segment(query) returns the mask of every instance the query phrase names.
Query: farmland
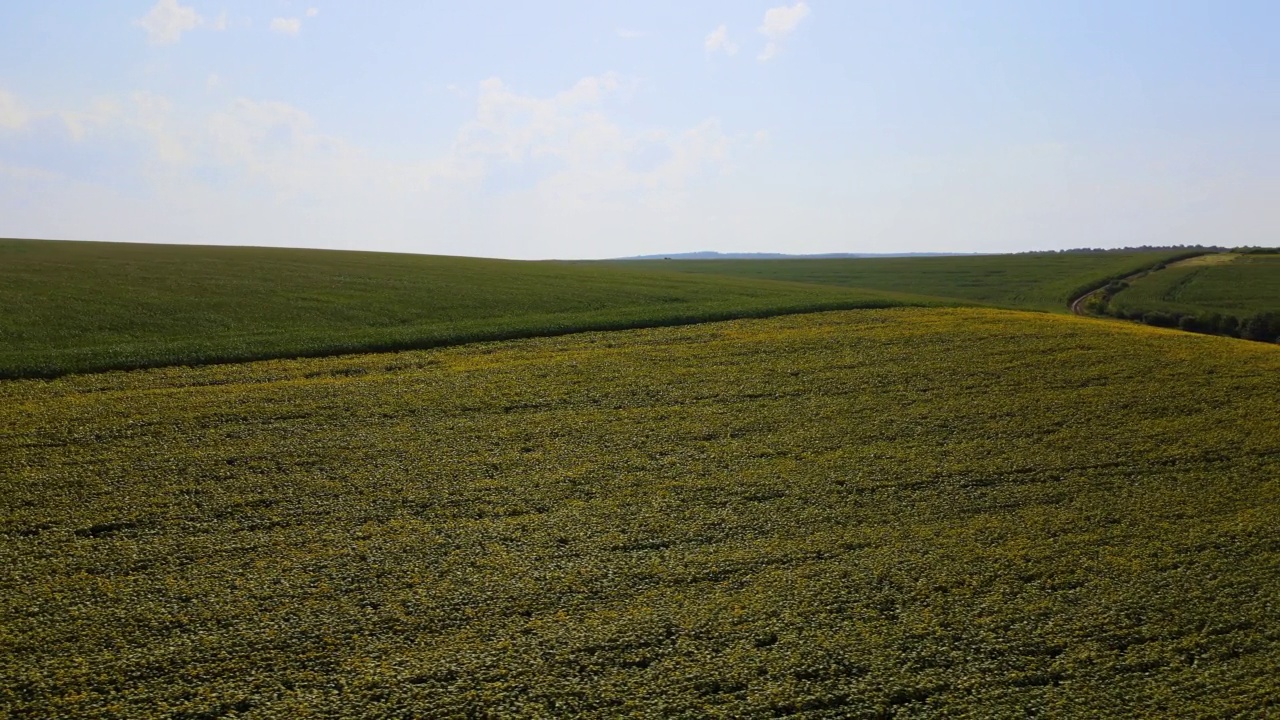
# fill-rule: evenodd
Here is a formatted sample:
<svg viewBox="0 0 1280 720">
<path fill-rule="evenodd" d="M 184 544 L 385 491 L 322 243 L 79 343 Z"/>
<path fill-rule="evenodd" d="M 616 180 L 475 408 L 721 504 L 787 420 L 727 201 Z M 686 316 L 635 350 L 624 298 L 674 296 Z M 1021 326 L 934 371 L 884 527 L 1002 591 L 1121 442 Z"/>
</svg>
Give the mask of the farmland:
<svg viewBox="0 0 1280 720">
<path fill-rule="evenodd" d="M 988 309 L 903 308 L 830 313 L 525 340 L 399 353 L 96 374 L 0 383 L 0 644 L 0 709 L 13 717 L 580 716 L 758 717 L 1264 715 L 1280 693 L 1280 541 L 1279 347 L 1095 319 Z"/>
<path fill-rule="evenodd" d="M 1202 257 L 1174 264 L 1163 270 L 1146 275 L 1111 295 L 1105 311 L 1117 316 L 1148 321 L 1153 324 L 1181 325 L 1186 329 L 1227 334 L 1250 336 L 1249 323 L 1257 324 L 1270 313 L 1275 319 L 1271 322 L 1262 322 L 1255 339 L 1271 341 L 1280 336 L 1280 254 L 1222 254 Z"/>
<path fill-rule="evenodd" d="M 895 293 L 742 278 L 703 276 L 598 265 L 313 250 L 0 240 L 0 377 L 58 376 L 64 373 L 432 347 L 481 340 L 561 334 L 581 330 L 655 326 L 823 309 L 944 303 Z"/>
<path fill-rule="evenodd" d="M 610 330 L 833 309 L 984 304 L 1064 312 L 1071 296 L 1177 255 L 1173 251 L 1070 253 L 863 260 L 530 262 L 451 257 L 288 249 L 0 240 L 0 339 L 0 378 L 61 376 L 68 373 L 428 348 L 477 341 L 555 335 L 586 330 Z"/>
<path fill-rule="evenodd" d="M 1159 310 L 1194 314 L 1214 312 L 1245 316 L 1264 311 L 1280 311 L 1280 255 L 1263 254 L 1253 255 L 1208 256 L 1176 264 L 1161 271 L 1147 275 L 1116 296 L 1114 303 L 1121 310 Z"/>
<path fill-rule="evenodd" d="M 1194 251 L 1184 250 L 1149 250 L 931 257 L 829 259 L 628 261 L 621 266 L 657 270 L 667 268 L 689 273 L 790 281 L 873 290 L 904 292 L 1003 307 L 1066 313 L 1072 299 L 1112 279 L 1118 279 Z"/>
</svg>

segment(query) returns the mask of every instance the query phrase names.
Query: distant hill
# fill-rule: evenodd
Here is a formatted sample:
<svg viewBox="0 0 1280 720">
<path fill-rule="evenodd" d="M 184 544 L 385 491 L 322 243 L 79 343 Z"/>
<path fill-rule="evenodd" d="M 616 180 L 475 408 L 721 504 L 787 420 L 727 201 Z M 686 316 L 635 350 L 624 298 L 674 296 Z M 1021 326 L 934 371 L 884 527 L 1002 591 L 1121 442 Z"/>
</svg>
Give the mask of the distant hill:
<svg viewBox="0 0 1280 720">
<path fill-rule="evenodd" d="M 621 258 L 616 260 L 656 260 L 669 259 L 673 260 L 742 259 L 836 259 L 894 257 L 929 257 L 971 255 L 975 255 L 979 253 L 842 253 L 808 254 L 758 253 L 723 253 L 712 251 L 634 256 Z"/>
</svg>

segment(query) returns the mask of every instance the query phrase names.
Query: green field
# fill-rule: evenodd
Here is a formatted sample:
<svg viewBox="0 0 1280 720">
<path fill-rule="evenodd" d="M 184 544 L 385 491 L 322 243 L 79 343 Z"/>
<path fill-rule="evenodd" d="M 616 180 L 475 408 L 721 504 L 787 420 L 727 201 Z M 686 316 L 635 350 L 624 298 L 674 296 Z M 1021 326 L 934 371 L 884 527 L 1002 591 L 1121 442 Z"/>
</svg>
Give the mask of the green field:
<svg viewBox="0 0 1280 720">
<path fill-rule="evenodd" d="M 1087 318 L 983 309 L 899 309 L 844 312 L 496 343 L 402 353 L 0 382 L 0 713 L 12 717 L 779 717 L 1266 716 L 1280 697 L 1280 418 L 1276 413 L 1280 347 Z"/>
<path fill-rule="evenodd" d="M 1157 314 L 1157 324 L 1162 318 L 1168 324 L 1176 323 L 1184 316 L 1190 318 L 1188 329 L 1213 331 L 1213 328 L 1201 328 L 1208 322 L 1198 319 L 1219 316 L 1217 324 L 1225 317 L 1234 319 L 1236 325 L 1244 326 L 1252 318 L 1269 313 L 1280 315 L 1280 254 L 1226 254 L 1195 259 L 1174 265 L 1136 280 L 1110 298 L 1108 313 L 1140 320 L 1150 314 Z M 1274 340 L 1280 333 L 1280 322 L 1276 322 L 1274 331 L 1255 339 Z"/>
<path fill-rule="evenodd" d="M 313 250 L 0 240 L 0 377 L 53 376 L 76 372 L 431 347 L 478 340 L 561 334 L 581 330 L 655 326 L 809 310 L 938 303 L 895 293 L 740 278 L 700 276 L 627 267 Z"/>
<path fill-rule="evenodd" d="M 1191 252 L 1184 250 L 1029 253 L 1010 255 L 835 259 L 626 261 L 623 266 L 658 270 L 665 268 L 691 273 L 790 281 L 873 290 L 888 290 L 961 300 L 1002 307 L 1067 313 L 1071 300 L 1111 279 L 1120 278 Z"/>
<path fill-rule="evenodd" d="M 426 348 L 476 341 L 554 335 L 578 331 L 649 327 L 820 310 L 980 303 L 1064 312 L 1072 296 L 1176 255 L 1174 251 L 1072 253 L 851 260 L 554 262 L 526 262 L 435 256 L 286 249 L 0 240 L 0 365 L 0 378 L 60 376 L 66 373 Z"/>
</svg>

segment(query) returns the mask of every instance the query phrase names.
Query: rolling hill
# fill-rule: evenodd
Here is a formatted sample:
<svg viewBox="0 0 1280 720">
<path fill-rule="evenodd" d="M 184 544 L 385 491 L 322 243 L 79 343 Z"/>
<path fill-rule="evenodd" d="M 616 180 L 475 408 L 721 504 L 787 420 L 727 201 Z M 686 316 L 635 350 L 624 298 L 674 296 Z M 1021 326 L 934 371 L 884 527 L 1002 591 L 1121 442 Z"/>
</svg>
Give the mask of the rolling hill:
<svg viewBox="0 0 1280 720">
<path fill-rule="evenodd" d="M 1062 311 L 1071 295 L 1171 257 L 1172 251 L 860 259 L 716 261 L 526 262 L 455 257 L 313 250 L 0 240 L 0 339 L 0 377 L 55 377 L 66 373 L 426 348 L 476 341 L 554 335 L 580 331 L 646 327 L 834 309 L 982 304 Z"/>
<path fill-rule="evenodd" d="M 685 273 L 781 280 L 873 290 L 889 290 L 1004 307 L 1066 313 L 1072 299 L 1109 281 L 1196 251 L 1178 250 L 1076 252 L 893 258 L 738 260 L 628 261 L 628 265 L 654 269 L 678 270 Z"/>
<path fill-rule="evenodd" d="M 1195 315 L 1216 312 L 1244 317 L 1261 312 L 1280 311 L 1280 254 L 1244 254 L 1226 253 L 1204 256 L 1172 264 L 1165 269 L 1146 275 L 1115 296 L 1112 302 L 1122 311 L 1153 310 Z"/>
<path fill-rule="evenodd" d="M 654 326 L 825 309 L 946 303 L 899 293 L 731 277 L 703 276 L 626 266 L 291 249 L 62 242 L 18 240 L 0 242 L 0 377 L 57 376 L 66 373 L 420 348 L 480 340 L 561 334 L 575 331 Z"/>
</svg>

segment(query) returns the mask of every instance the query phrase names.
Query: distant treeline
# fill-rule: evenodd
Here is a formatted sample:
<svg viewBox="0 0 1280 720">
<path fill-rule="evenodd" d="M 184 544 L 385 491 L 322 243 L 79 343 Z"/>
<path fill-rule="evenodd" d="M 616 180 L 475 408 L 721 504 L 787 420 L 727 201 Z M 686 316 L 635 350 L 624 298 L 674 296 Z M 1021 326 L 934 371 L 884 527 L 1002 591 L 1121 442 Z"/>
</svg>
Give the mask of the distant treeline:
<svg viewBox="0 0 1280 720">
<path fill-rule="evenodd" d="M 1078 253 L 1102 253 L 1187 251 L 1189 256 L 1215 252 L 1226 252 L 1229 248 L 1214 246 L 1192 245 L 1165 245 L 1159 246 L 1143 245 L 1141 246 L 1129 246 L 1121 248 L 1095 248 L 1085 247 L 1060 250 L 1045 250 L 1029 251 L 1020 254 L 1055 254 Z M 1270 250 L 1259 248 L 1260 251 L 1276 252 L 1275 248 Z M 1243 252 L 1243 250 L 1236 250 L 1236 252 Z"/>
</svg>

